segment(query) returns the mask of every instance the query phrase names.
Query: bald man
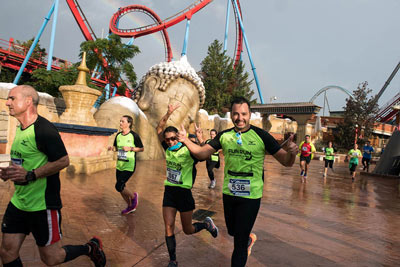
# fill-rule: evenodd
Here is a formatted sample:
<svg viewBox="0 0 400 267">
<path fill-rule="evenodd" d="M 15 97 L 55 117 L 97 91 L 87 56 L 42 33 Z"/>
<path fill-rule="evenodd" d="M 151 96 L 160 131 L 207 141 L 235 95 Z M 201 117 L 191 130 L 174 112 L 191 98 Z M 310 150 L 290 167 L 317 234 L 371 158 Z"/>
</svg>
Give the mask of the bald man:
<svg viewBox="0 0 400 267">
<path fill-rule="evenodd" d="M 22 85 L 10 90 L 6 104 L 9 109 L 9 114 L 17 119 L 20 124 L 17 129 L 10 153 L 11 163 L 9 167 L 0 168 L 0 178 L 4 181 L 14 182 L 15 191 L 5 212 L 2 224 L 2 242 L 0 250 L 1 261 L 4 267 L 23 266 L 19 256 L 20 249 L 27 235 L 32 233 L 38 247 L 41 259 L 45 264 L 51 266 L 72 260 L 81 255 L 87 255 L 98 266 L 105 266 L 106 261 L 101 242 L 99 238 L 92 238 L 88 243 L 81 245 L 67 245 L 62 247 L 60 241 L 62 236 L 61 229 L 61 212 L 60 183 L 59 172 L 69 165 L 69 157 L 59 134 L 54 125 L 37 113 L 37 108 L 39 101 L 39 95 L 32 86 Z"/>
</svg>

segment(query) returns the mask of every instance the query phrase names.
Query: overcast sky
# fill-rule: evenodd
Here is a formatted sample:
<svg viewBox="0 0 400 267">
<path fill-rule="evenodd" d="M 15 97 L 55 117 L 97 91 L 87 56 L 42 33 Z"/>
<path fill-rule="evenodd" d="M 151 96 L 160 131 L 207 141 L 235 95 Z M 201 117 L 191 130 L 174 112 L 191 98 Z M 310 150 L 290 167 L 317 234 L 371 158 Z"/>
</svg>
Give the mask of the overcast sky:
<svg viewBox="0 0 400 267">
<path fill-rule="evenodd" d="M 269 102 L 272 97 L 277 96 L 276 102 L 299 102 L 308 101 L 320 89 L 329 85 L 336 85 L 353 91 L 360 82 L 367 81 L 375 95 L 380 90 L 400 59 L 400 1 L 396 0 L 248 0 L 241 2 L 245 29 L 256 69 L 265 103 Z M 0 39 L 7 40 L 11 37 L 20 40 L 26 40 L 36 35 L 53 2 L 52 0 L 1 0 L 0 17 Z M 215 0 L 192 17 L 187 54 L 189 61 L 196 70 L 200 70 L 200 63 L 207 53 L 208 46 L 216 39 L 222 42 L 224 37 L 227 0 Z M 196 0 L 137 0 L 133 1 L 117 0 L 78 0 L 97 37 L 107 34 L 110 20 L 119 7 L 135 4 L 145 5 L 151 8 L 163 19 L 167 18 L 190 5 Z M 55 43 L 54 56 L 75 62 L 78 58 L 80 44 L 84 39 L 65 1 L 60 0 L 60 6 Z M 139 77 L 145 74 L 149 67 L 164 60 L 164 50 L 159 34 L 141 37 L 134 42 L 142 51 L 132 62 Z M 186 21 L 167 29 L 172 43 L 175 59 L 179 59 L 183 44 Z M 150 24 L 150 20 L 142 12 L 124 17 L 120 25 L 129 28 Z M 340 109 L 345 105 L 346 95 L 340 91 L 330 90 L 327 94 L 332 111 Z M 393 80 L 379 101 L 381 106 L 400 91 L 400 72 Z M 233 56 L 235 43 L 235 27 L 231 11 L 228 44 L 228 55 Z M 40 41 L 41 45 L 48 50 L 51 31 L 51 19 Z M 252 78 L 251 68 L 246 51 L 242 57 Z M 316 101 L 317 105 L 323 106 L 322 94 Z M 256 96 L 259 96 L 254 82 L 253 87 Z"/>
</svg>

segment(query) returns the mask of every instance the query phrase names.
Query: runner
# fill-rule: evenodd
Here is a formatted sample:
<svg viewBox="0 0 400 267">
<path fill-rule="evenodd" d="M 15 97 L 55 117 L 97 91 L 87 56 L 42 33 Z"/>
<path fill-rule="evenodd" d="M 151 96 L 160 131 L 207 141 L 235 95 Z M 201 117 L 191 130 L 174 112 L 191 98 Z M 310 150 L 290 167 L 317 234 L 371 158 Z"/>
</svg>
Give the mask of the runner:
<svg viewBox="0 0 400 267">
<path fill-rule="evenodd" d="M 334 149 L 331 141 L 328 142 L 328 146 L 329 147 L 325 148 L 325 167 L 323 177 L 326 178 L 327 176 L 328 166 L 332 171 L 333 173 L 333 166 L 335 154 L 334 153 Z"/>
<path fill-rule="evenodd" d="M 366 170 L 368 173 L 369 171 L 370 162 L 372 158 L 372 153 L 374 153 L 374 148 L 371 146 L 369 141 L 367 141 L 363 148 L 363 155 L 362 160 L 363 170 Z"/>
<path fill-rule="evenodd" d="M 132 130 L 133 117 L 125 115 L 120 119 L 120 124 L 121 132 L 118 133 L 115 138 L 113 147 L 109 147 L 109 150 L 114 150 L 118 151 L 117 159 L 116 174 L 116 183 L 115 187 L 127 204 L 127 208 L 121 211 L 122 215 L 128 214 L 136 210 L 138 203 L 138 197 L 139 197 L 137 192 L 132 193 L 126 188 L 126 184 L 131 177 L 135 171 L 136 167 L 136 152 L 143 152 L 144 150 L 142 142 L 138 134 Z"/>
<path fill-rule="evenodd" d="M 219 168 L 220 166 L 220 161 L 219 152 L 217 151 L 211 155 L 206 161 L 206 166 L 208 175 L 210 180 L 210 184 L 208 188 L 212 189 L 215 188 L 216 184 L 216 182 L 213 170 L 215 168 Z M 207 144 L 213 139 L 217 136 L 217 132 L 215 129 L 211 129 L 213 130 L 210 130 L 210 139 L 209 139 L 205 141 L 205 144 Z"/>
<path fill-rule="evenodd" d="M 358 148 L 358 144 L 354 144 L 354 148 L 349 151 L 348 154 L 350 159 L 349 160 L 349 167 L 352 181 L 354 182 L 356 174 L 356 169 L 358 165 L 359 161 L 359 157 L 363 156 L 362 155 L 361 152 Z"/>
<path fill-rule="evenodd" d="M 299 151 L 300 158 L 300 162 L 301 174 L 300 172 L 302 182 L 306 182 L 307 178 L 308 166 L 313 158 L 315 151 L 316 151 L 314 146 L 311 142 L 311 139 L 309 135 L 305 135 L 305 140 L 300 143 L 299 147 L 300 153 Z"/>
<path fill-rule="evenodd" d="M 231 265 L 242 267 L 246 265 L 247 259 L 256 240 L 256 235 L 251 232 L 257 216 L 261 201 L 263 191 L 264 177 L 264 159 L 267 152 L 271 154 L 280 163 L 285 166 L 292 166 L 295 160 L 299 148 L 292 142 L 293 134 L 285 146 L 288 152 L 281 148 L 277 142 L 270 134 L 263 130 L 250 124 L 250 104 L 248 100 L 242 97 L 233 99 L 231 106 L 231 117 L 234 127 L 221 132 L 212 140 L 203 146 L 198 146 L 187 139 L 185 130 L 182 125 L 179 134 L 179 141 L 184 143 L 187 147 L 197 158 L 206 159 L 221 148 L 225 158 L 223 194 L 224 213 L 228 234 L 234 237 L 234 248 L 231 260 Z"/>
<path fill-rule="evenodd" d="M 181 221 L 183 232 L 187 235 L 193 234 L 205 229 L 210 232 L 215 239 L 218 234 L 218 229 L 211 218 L 207 217 L 203 222 L 197 222 L 192 224 L 192 217 L 195 204 L 191 190 L 193 183 L 193 168 L 197 161 L 191 154 L 187 147 L 178 141 L 177 137 L 178 129 L 170 125 L 164 130 L 167 121 L 170 116 L 180 105 L 169 105 L 167 112 L 160 121 L 157 127 L 157 132 L 161 143 L 166 152 L 167 178 L 164 182 L 165 188 L 163 200 L 163 215 L 165 226 L 166 243 L 170 259 L 168 266 L 171 267 L 178 266 L 176 255 L 176 242 L 174 233 L 176 213 L 180 212 Z"/>
<path fill-rule="evenodd" d="M 60 241 L 62 237 L 61 224 L 61 212 L 60 183 L 59 172 L 69 165 L 69 158 L 63 142 L 55 126 L 36 112 L 39 101 L 39 95 L 33 87 L 25 85 L 21 85 L 10 90 L 6 104 L 9 109 L 9 114 L 17 119 L 20 124 L 16 130 L 10 153 L 12 164 L 8 167 L 0 167 L 0 178 L 4 181 L 10 181 L 14 183 L 15 191 L 5 212 L 2 224 L 2 242 L 0 252 L 0 256 L 4 267 L 18 267 L 23 266 L 19 253 L 21 247 L 27 235 L 32 233 L 38 247 L 41 260 L 47 265 L 56 265 L 70 261 L 82 255 L 88 255 L 96 267 L 105 266 L 106 258 L 102 248 L 102 241 L 94 236 L 88 243 L 81 245 L 68 245 L 62 246 Z"/>
</svg>

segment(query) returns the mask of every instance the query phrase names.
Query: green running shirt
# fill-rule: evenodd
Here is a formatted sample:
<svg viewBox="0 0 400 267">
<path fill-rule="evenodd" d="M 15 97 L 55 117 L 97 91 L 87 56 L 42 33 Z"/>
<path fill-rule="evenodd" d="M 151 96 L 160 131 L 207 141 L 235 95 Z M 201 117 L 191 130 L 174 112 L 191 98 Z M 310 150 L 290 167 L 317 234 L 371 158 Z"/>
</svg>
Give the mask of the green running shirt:
<svg viewBox="0 0 400 267">
<path fill-rule="evenodd" d="M 168 145 L 163 140 L 162 145 L 165 150 L 166 156 L 166 169 L 167 167 L 166 179 L 164 182 L 164 186 L 175 186 L 188 189 L 191 189 L 193 185 L 193 177 L 195 177 L 196 170 L 195 169 L 195 165 L 197 164 L 198 160 L 194 158 L 188 149 L 184 144 L 177 150 L 168 150 Z"/>
<path fill-rule="evenodd" d="M 234 128 L 228 129 L 219 133 L 209 144 L 216 150 L 222 149 L 225 161 L 224 174 L 223 194 L 252 199 L 262 198 L 264 178 L 264 160 L 266 152 L 272 155 L 282 149 L 275 139 L 267 132 L 250 124 L 250 129 L 241 133 L 241 140 L 242 145 L 239 144 L 237 133 Z"/>
<path fill-rule="evenodd" d="M 219 153 L 217 150 L 215 153 L 211 154 L 210 158 L 208 159 L 211 161 L 218 162 L 220 160 L 219 157 Z M 204 143 L 208 144 L 212 139 L 209 139 Z"/>
<path fill-rule="evenodd" d="M 13 163 L 22 166 L 25 170 L 30 171 L 38 168 L 44 165 L 48 162 L 53 162 L 67 155 L 67 152 L 56 127 L 45 118 L 39 116 L 36 121 L 25 129 L 21 129 L 21 125 L 17 128 L 15 137 L 11 149 L 10 155 Z M 11 202 L 14 206 L 21 210 L 30 212 L 48 209 L 61 209 L 60 186 L 59 172 L 47 177 L 37 177 L 37 180 L 22 184 L 15 184 L 15 191 L 12 197 Z"/>
<path fill-rule="evenodd" d="M 334 149 L 332 148 L 327 147 L 326 149 L 325 147 L 325 159 L 328 160 L 334 160 Z"/>
<path fill-rule="evenodd" d="M 348 153 L 348 154 L 350 157 L 349 164 L 353 164 L 358 165 L 358 157 L 361 157 L 362 155 L 361 151 L 358 148 L 357 150 L 351 149 Z"/>
<path fill-rule="evenodd" d="M 117 158 L 117 164 L 116 169 L 120 171 L 128 171 L 135 172 L 136 163 L 136 152 L 132 151 L 124 151 L 123 148 L 125 146 L 132 147 L 136 147 L 143 148 L 142 142 L 138 134 L 131 130 L 128 134 L 124 135 L 120 131 L 116 136 L 114 142 L 114 147 L 116 147 L 118 153 Z"/>
</svg>

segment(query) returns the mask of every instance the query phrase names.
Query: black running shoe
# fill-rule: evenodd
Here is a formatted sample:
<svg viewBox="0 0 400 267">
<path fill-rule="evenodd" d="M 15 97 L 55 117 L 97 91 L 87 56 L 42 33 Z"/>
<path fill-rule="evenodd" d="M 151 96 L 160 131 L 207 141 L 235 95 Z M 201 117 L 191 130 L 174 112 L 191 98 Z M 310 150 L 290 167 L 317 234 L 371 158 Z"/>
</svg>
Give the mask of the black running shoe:
<svg viewBox="0 0 400 267">
<path fill-rule="evenodd" d="M 170 261 L 168 265 L 168 267 L 177 267 L 178 266 L 178 262 L 176 261 Z"/>
<path fill-rule="evenodd" d="M 218 235 L 218 226 L 217 228 L 213 221 L 210 217 L 206 217 L 206 219 L 202 222 L 206 223 L 207 227 L 207 232 L 208 230 L 215 239 Z"/>
<path fill-rule="evenodd" d="M 91 249 L 89 254 L 88 255 L 93 263 L 94 263 L 96 267 L 104 267 L 106 264 L 106 257 L 102 249 L 102 243 L 99 237 L 93 237 L 87 244 Z"/>
</svg>

